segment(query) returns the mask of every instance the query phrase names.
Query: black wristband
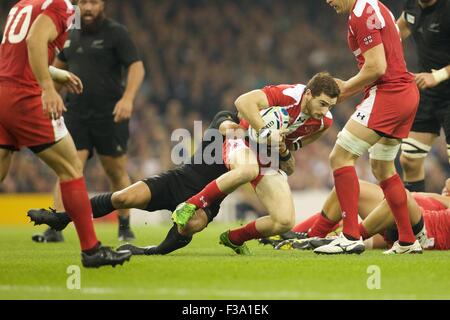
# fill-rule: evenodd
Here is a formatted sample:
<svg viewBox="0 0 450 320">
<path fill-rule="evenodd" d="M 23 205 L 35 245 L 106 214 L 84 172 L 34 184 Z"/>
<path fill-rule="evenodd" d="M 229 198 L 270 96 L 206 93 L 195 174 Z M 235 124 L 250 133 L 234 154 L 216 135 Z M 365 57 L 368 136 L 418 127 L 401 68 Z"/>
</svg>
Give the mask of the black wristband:
<svg viewBox="0 0 450 320">
<path fill-rule="evenodd" d="M 283 157 L 280 153 L 279 160 L 282 161 L 287 161 L 291 159 L 292 155 L 290 151 L 288 151 L 288 154 L 284 156 Z"/>
<path fill-rule="evenodd" d="M 294 149 L 294 151 L 296 151 L 303 147 L 302 142 L 300 139 L 299 140 L 293 143 Z"/>
</svg>

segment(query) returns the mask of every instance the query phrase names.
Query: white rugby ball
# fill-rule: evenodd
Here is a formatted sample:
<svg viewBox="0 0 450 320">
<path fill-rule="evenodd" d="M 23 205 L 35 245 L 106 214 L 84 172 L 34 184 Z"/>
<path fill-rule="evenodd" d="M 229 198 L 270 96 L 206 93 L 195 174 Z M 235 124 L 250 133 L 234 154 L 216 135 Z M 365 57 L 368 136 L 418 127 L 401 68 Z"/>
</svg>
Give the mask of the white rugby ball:
<svg viewBox="0 0 450 320">
<path fill-rule="evenodd" d="M 288 128 L 290 118 L 287 109 L 283 107 L 269 107 L 271 108 L 264 109 L 260 111 L 261 116 L 265 124 L 264 128 L 270 129 L 274 129 L 279 130 Z M 254 141 L 258 141 L 258 135 L 256 131 L 249 125 L 248 131 L 248 135 L 250 139 Z"/>
</svg>

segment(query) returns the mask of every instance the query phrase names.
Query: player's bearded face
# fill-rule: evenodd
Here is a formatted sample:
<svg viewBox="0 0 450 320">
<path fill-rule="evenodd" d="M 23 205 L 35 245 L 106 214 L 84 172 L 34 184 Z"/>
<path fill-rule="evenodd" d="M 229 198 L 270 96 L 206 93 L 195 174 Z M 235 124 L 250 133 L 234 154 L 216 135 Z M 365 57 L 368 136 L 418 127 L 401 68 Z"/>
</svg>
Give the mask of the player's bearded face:
<svg viewBox="0 0 450 320">
<path fill-rule="evenodd" d="M 82 24 L 86 26 L 94 24 L 100 20 L 104 19 L 104 0 L 79 0 L 78 5 L 80 9 Z"/>
</svg>

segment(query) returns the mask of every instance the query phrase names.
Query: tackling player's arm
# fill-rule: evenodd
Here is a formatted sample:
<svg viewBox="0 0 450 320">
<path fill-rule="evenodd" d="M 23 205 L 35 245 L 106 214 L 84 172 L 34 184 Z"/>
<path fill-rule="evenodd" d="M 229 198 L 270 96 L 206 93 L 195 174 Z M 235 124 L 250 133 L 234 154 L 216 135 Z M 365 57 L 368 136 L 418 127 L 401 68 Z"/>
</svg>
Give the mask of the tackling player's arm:
<svg viewBox="0 0 450 320">
<path fill-rule="evenodd" d="M 408 24 L 405 18 L 405 13 L 403 12 L 399 18 L 396 23 L 398 27 L 401 39 L 404 40 L 408 38 L 411 34 L 411 32 L 408 26 Z"/>
<path fill-rule="evenodd" d="M 360 92 L 367 86 L 371 84 L 377 80 L 385 74 L 387 67 L 386 57 L 385 56 L 384 45 L 381 43 L 363 53 L 364 58 L 365 60 L 364 64 L 358 74 L 346 81 L 340 85 L 341 89 L 340 101 L 344 100 Z"/>
<path fill-rule="evenodd" d="M 438 70 L 430 70 L 433 72 L 429 73 L 426 73 L 426 72 L 415 74 L 415 78 L 417 86 L 421 89 L 433 88 L 439 84 L 444 81 L 449 81 L 450 75 L 450 65 L 448 65 Z"/>
<path fill-rule="evenodd" d="M 42 90 L 42 101 L 44 114 L 48 115 L 50 118 L 57 119 L 61 117 L 62 113 L 66 110 L 61 97 L 56 90 L 55 86 L 49 71 L 48 60 L 48 44 L 56 39 L 58 35 L 57 29 L 51 18 L 41 13 L 37 18 L 32 25 L 26 40 L 30 66 Z"/>
</svg>

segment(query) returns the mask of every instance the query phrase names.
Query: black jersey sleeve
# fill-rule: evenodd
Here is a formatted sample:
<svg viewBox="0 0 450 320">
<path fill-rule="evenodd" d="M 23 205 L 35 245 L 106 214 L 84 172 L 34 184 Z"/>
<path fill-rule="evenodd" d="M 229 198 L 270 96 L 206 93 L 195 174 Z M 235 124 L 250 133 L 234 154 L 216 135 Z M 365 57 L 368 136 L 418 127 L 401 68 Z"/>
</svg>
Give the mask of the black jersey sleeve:
<svg viewBox="0 0 450 320">
<path fill-rule="evenodd" d="M 228 120 L 236 123 L 239 124 L 239 119 L 237 115 L 237 112 L 225 111 L 225 110 L 217 113 L 214 117 L 210 124 L 209 129 L 216 129 L 218 130 L 220 126 L 223 122 Z"/>
<path fill-rule="evenodd" d="M 115 27 L 114 34 L 115 34 L 116 42 L 115 49 L 117 53 L 119 59 L 123 66 L 127 68 L 133 63 L 141 60 L 136 46 L 131 38 L 129 33 L 127 29 L 123 26 L 119 25 L 119 26 Z"/>
</svg>

